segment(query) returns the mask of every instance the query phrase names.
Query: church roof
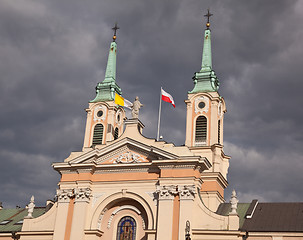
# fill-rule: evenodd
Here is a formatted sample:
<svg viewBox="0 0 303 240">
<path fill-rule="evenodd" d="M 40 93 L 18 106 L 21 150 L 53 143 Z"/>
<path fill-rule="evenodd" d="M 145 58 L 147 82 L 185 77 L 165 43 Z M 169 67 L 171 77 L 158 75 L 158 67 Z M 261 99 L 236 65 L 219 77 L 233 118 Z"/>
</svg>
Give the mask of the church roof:
<svg viewBox="0 0 303 240">
<path fill-rule="evenodd" d="M 237 210 L 237 211 L 239 218 L 240 222 L 239 223 L 240 228 L 241 228 L 244 222 L 245 218 L 245 216 L 251 204 L 252 203 L 238 203 Z M 227 216 L 231 211 L 231 204 L 229 203 L 224 203 L 220 204 L 216 212 L 217 214 Z"/>
<path fill-rule="evenodd" d="M 9 232 L 20 231 L 22 227 L 24 217 L 28 215 L 28 212 L 26 208 L 9 208 L 7 209 L 3 208 L 5 209 L 0 209 L 0 233 Z M 34 209 L 33 216 L 34 218 L 39 216 L 45 213 L 46 209 L 46 207 L 35 207 Z"/>
<path fill-rule="evenodd" d="M 238 207 L 237 212 L 239 216 L 240 220 L 240 230 L 250 232 L 303 232 L 303 202 L 275 203 L 259 203 L 255 200 L 250 203 L 238 203 Z M 231 207 L 231 203 L 224 203 L 220 204 L 216 213 L 227 216 L 229 214 Z"/>
<path fill-rule="evenodd" d="M 116 84 L 116 59 L 117 49 L 116 36 L 116 32 L 118 28 L 117 24 L 116 23 L 114 29 L 113 27 L 114 32 L 113 41 L 111 42 L 109 51 L 107 64 L 106 68 L 105 77 L 103 81 L 98 83 L 96 87 L 96 96 L 94 100 L 90 101 L 91 102 L 98 102 L 109 101 L 114 100 L 115 96 L 115 93 L 122 94 L 121 88 Z"/>
</svg>

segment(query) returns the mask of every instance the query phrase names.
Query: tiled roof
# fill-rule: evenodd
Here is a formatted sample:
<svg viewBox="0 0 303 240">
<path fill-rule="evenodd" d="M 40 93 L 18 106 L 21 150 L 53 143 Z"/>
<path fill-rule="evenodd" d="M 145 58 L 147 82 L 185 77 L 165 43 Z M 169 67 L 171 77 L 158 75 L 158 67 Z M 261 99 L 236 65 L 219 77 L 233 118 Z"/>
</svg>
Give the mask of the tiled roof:
<svg viewBox="0 0 303 240">
<path fill-rule="evenodd" d="M 237 211 L 240 221 L 239 226 L 240 224 L 240 229 L 243 224 L 245 219 L 245 217 L 246 213 L 250 205 L 250 203 L 238 203 L 238 206 Z M 231 204 L 229 203 L 223 203 L 221 204 L 220 204 L 216 212 L 217 214 L 226 216 L 230 213 L 231 209 Z"/>
<path fill-rule="evenodd" d="M 22 227 L 22 221 L 19 225 L 18 222 L 19 222 L 24 219 L 24 218 L 28 213 L 27 209 L 23 208 L 16 208 L 12 209 L 1 209 L 0 212 L 0 232 L 7 232 L 20 231 Z M 45 213 L 45 207 L 36 207 L 35 209 L 34 207 L 33 217 L 37 217 Z M 6 220 L 9 220 L 9 222 L 5 224 L 4 224 Z"/>
<path fill-rule="evenodd" d="M 252 216 L 252 218 L 245 219 L 245 221 L 241 229 L 245 231 L 252 232 L 303 232 L 303 202 L 292 203 L 258 203 Z"/>
<path fill-rule="evenodd" d="M 303 232 L 303 202 L 285 203 L 259 203 L 255 200 L 251 203 L 238 203 L 238 207 L 237 212 L 239 216 L 240 222 L 240 230 L 250 232 Z M 227 216 L 231 209 L 231 205 L 229 202 L 220 204 L 216 213 L 222 215 Z M 246 215 L 250 215 L 251 218 L 247 218 Z"/>
</svg>

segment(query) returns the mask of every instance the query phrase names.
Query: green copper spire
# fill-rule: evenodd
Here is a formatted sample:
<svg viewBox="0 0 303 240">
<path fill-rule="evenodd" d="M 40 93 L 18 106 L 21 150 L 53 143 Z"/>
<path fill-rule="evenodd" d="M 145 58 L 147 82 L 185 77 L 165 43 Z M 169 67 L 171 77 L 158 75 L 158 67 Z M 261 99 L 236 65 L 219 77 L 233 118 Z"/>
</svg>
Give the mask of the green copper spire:
<svg viewBox="0 0 303 240">
<path fill-rule="evenodd" d="M 110 46 L 107 64 L 105 75 L 105 79 L 101 82 L 98 83 L 96 87 L 96 95 L 95 99 L 90 102 L 97 102 L 114 100 L 115 96 L 115 92 L 117 92 L 120 96 L 122 93 L 121 89 L 116 83 L 116 55 L 117 49 L 116 36 L 116 32 L 118 28 L 117 24 L 117 22 L 113 28 L 114 32 L 113 41 L 112 41 Z"/>
<path fill-rule="evenodd" d="M 193 90 L 188 93 L 209 92 L 214 91 L 218 91 L 219 86 L 219 82 L 217 77 L 215 73 L 212 68 L 212 63 L 211 42 L 211 32 L 209 28 L 210 26 L 209 17 L 213 15 L 212 13 L 211 15 L 208 9 L 208 13 L 203 16 L 207 17 L 207 19 L 206 28 L 204 34 L 204 43 L 203 48 L 202 59 L 201 70 L 198 72 L 196 72 L 193 78 L 194 82 L 195 85 Z"/>
</svg>

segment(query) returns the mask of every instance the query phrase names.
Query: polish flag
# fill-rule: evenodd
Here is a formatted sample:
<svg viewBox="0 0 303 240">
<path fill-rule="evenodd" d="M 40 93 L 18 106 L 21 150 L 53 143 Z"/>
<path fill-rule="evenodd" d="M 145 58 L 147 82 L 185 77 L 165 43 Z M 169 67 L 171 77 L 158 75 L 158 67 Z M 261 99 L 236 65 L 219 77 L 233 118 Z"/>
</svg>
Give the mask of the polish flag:
<svg viewBox="0 0 303 240">
<path fill-rule="evenodd" d="M 162 98 L 163 101 L 171 103 L 175 109 L 175 106 L 173 98 L 170 94 L 166 92 L 161 88 L 161 92 Z"/>
</svg>

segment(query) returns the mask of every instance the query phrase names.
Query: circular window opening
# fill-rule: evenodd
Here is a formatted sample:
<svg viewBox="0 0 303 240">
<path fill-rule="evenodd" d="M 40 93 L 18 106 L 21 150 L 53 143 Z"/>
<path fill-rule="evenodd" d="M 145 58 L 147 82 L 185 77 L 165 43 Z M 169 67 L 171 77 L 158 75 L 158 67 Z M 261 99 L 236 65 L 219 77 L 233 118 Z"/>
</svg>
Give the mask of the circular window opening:
<svg viewBox="0 0 303 240">
<path fill-rule="evenodd" d="M 198 106 L 201 110 L 202 109 L 205 107 L 205 103 L 203 102 L 199 102 Z"/>
<path fill-rule="evenodd" d="M 103 115 L 103 111 L 101 110 L 97 112 L 97 116 L 100 117 Z"/>
</svg>

